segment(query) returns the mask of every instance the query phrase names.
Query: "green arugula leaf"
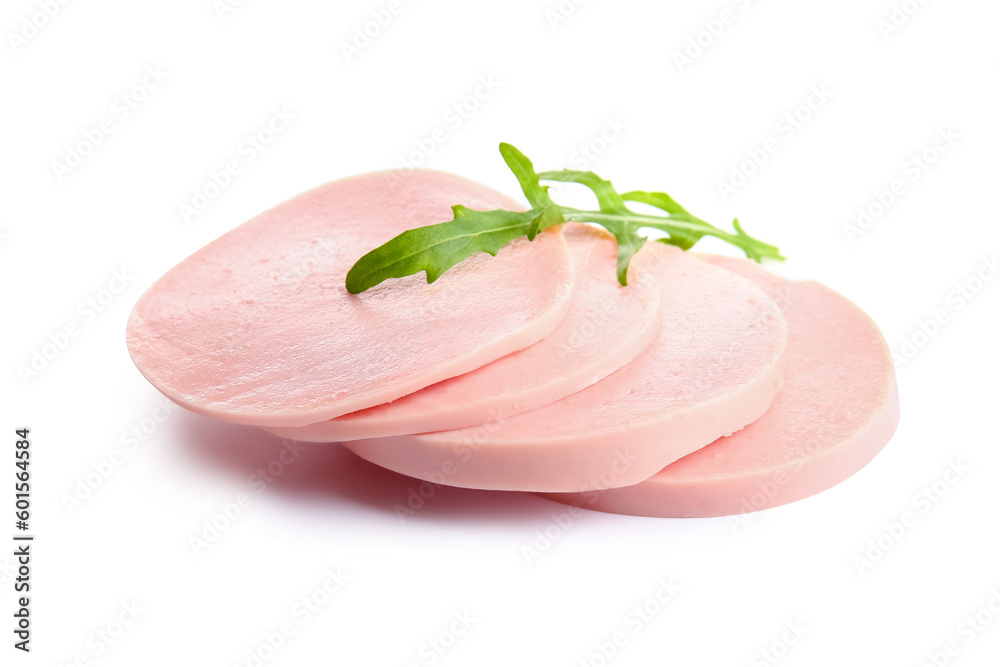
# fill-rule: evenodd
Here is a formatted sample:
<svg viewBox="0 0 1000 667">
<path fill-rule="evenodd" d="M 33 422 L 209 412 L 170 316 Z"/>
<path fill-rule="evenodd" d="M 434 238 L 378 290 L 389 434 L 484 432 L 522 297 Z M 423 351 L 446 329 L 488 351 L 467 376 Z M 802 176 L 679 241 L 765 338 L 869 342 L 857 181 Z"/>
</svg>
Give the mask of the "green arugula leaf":
<svg viewBox="0 0 1000 667">
<path fill-rule="evenodd" d="M 601 211 L 607 213 L 619 213 L 627 211 L 624 199 L 619 195 L 610 182 L 601 178 L 594 173 L 589 171 L 562 170 L 558 171 L 544 172 L 539 175 L 539 179 L 566 182 L 574 182 L 585 186 L 592 190 L 596 197 Z"/>
<path fill-rule="evenodd" d="M 582 184 L 593 192 L 597 200 L 600 212 L 612 215 L 629 213 L 623 197 L 618 193 L 610 182 L 589 171 L 564 170 L 539 173 L 539 179 Z M 647 239 L 637 233 L 637 228 L 631 225 L 624 219 L 608 218 L 601 224 L 616 237 L 617 245 L 617 277 L 621 285 L 627 285 L 628 268 L 632 258 L 645 244 Z"/>
<path fill-rule="evenodd" d="M 742 249 L 749 258 L 759 262 L 766 259 L 783 260 L 778 248 L 751 237 L 736 219 L 732 223 L 734 232 L 726 232 L 693 215 L 664 192 L 631 191 L 620 195 L 610 182 L 589 171 L 565 170 L 537 173 L 531 161 L 513 145 L 502 143 L 499 150 L 532 207 L 529 211 L 476 211 L 460 205 L 453 206 L 453 220 L 406 231 L 360 258 L 347 274 L 346 286 L 350 293 L 358 294 L 390 278 L 400 278 L 424 271 L 429 284 L 459 262 L 478 252 L 485 252 L 495 256 L 499 249 L 522 235 L 533 241 L 539 232 L 564 222 L 586 222 L 602 226 L 615 237 L 618 245 L 617 276 L 619 283 L 627 286 L 628 270 L 632 258 L 649 240 L 638 232 L 643 228 L 656 229 L 668 235 L 659 241 L 688 250 L 707 235 L 718 238 Z M 574 209 L 554 203 L 541 180 L 577 183 L 589 188 L 597 199 L 598 211 Z M 663 211 L 665 215 L 638 214 L 629 208 L 627 202 L 641 203 Z"/>
<path fill-rule="evenodd" d="M 628 270 L 632 257 L 640 250 L 644 247 L 647 241 L 646 237 L 638 235 L 634 229 L 629 228 L 619 233 L 614 233 L 617 241 L 617 277 L 620 284 L 624 286 L 628 285 Z"/>
<path fill-rule="evenodd" d="M 632 191 L 622 195 L 623 200 L 638 202 L 658 208 L 671 215 L 688 216 L 691 214 L 666 193 L 658 192 Z M 675 245 L 686 251 L 705 235 L 677 230 L 661 241 L 668 244 Z"/>
<path fill-rule="evenodd" d="M 527 234 L 536 214 L 534 211 L 518 212 L 503 210 L 475 211 L 457 204 L 453 208 L 454 218 L 450 221 L 406 231 L 363 256 L 349 271 L 346 278 L 347 290 L 353 294 L 358 294 L 390 278 L 399 278 L 425 271 L 428 283 L 436 281 L 445 271 L 478 251 L 485 251 L 492 255 L 509 242 Z"/>
<path fill-rule="evenodd" d="M 525 196 L 531 205 L 533 209 L 541 209 L 554 203 L 548 194 L 548 187 L 540 185 L 538 176 L 531 161 L 519 150 L 510 144 L 500 143 L 500 151 L 506 163 L 517 179 Z"/>
<path fill-rule="evenodd" d="M 539 232 L 553 225 L 564 222 L 561 209 L 558 205 L 552 204 L 542 209 L 531 221 L 527 234 L 528 240 L 532 242 Z"/>
<path fill-rule="evenodd" d="M 687 210 L 685 209 L 666 193 L 658 192 L 633 191 L 622 194 L 622 199 L 629 201 L 633 201 L 647 204 L 665 211 L 667 214 L 689 214 Z"/>
</svg>

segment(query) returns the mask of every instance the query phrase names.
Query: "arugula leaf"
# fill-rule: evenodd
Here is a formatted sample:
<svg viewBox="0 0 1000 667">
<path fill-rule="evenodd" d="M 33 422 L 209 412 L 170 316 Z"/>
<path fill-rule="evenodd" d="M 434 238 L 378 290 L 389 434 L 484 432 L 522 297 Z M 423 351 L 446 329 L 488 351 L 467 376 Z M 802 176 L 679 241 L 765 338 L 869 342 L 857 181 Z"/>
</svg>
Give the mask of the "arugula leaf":
<svg viewBox="0 0 1000 667">
<path fill-rule="evenodd" d="M 564 182 L 574 182 L 588 187 L 594 194 L 598 202 L 600 212 L 614 216 L 630 213 L 622 196 L 616 191 L 611 182 L 603 179 L 591 171 L 561 170 L 539 174 L 540 179 Z M 645 244 L 647 239 L 637 233 L 637 228 L 629 224 L 627 220 L 610 217 L 600 224 L 615 236 L 618 248 L 617 259 L 617 278 L 622 285 L 627 285 L 627 272 L 631 259 Z"/>
<path fill-rule="evenodd" d="M 406 231 L 366 254 L 353 265 L 346 277 L 346 287 L 351 294 L 358 294 L 390 278 L 399 278 L 425 271 L 428 283 L 433 283 L 447 270 L 478 251 L 485 251 L 494 256 L 499 249 L 514 239 L 527 235 L 537 214 L 533 211 L 517 212 L 500 209 L 489 211 L 476 211 L 457 204 L 453 207 L 454 219 L 450 221 Z"/>
<path fill-rule="evenodd" d="M 658 192 L 632 191 L 621 195 L 625 201 L 633 201 L 646 204 L 662 210 L 670 215 L 689 216 L 691 214 L 666 193 Z M 678 230 L 665 239 L 661 239 L 662 242 L 677 246 L 685 250 L 690 249 L 705 234 L 691 233 Z"/>
<path fill-rule="evenodd" d="M 693 215 L 664 192 L 631 191 L 620 195 L 610 182 L 589 171 L 565 170 L 537 173 L 531 161 L 513 145 L 500 143 L 500 152 L 513 173 L 532 208 L 527 211 L 492 210 L 476 211 L 460 205 L 453 206 L 453 220 L 406 231 L 360 258 L 347 274 L 346 287 L 351 294 L 358 294 L 390 278 L 400 278 L 424 271 L 430 284 L 457 263 L 478 252 L 485 252 L 495 256 L 501 247 L 522 236 L 532 240 L 542 231 L 554 225 L 571 221 L 598 224 L 615 236 L 618 246 L 617 277 L 620 284 L 627 285 L 628 269 L 631 259 L 649 240 L 638 231 L 643 228 L 657 229 L 668 235 L 659 241 L 687 250 L 705 236 L 713 236 L 742 249 L 749 258 L 761 263 L 765 259 L 783 260 L 778 248 L 749 236 L 736 218 L 732 224 L 734 232 L 726 232 Z M 590 189 L 597 199 L 598 211 L 574 209 L 554 203 L 540 180 L 578 183 Z M 663 211 L 666 215 L 650 215 L 637 213 L 628 208 L 627 202 L 643 203 Z"/>
<path fill-rule="evenodd" d="M 540 185 L 538 176 L 531 161 L 519 150 L 510 144 L 500 143 L 500 151 L 506 163 L 517 179 L 525 196 L 534 210 L 543 208 L 554 203 L 548 194 L 548 187 Z"/>
<path fill-rule="evenodd" d="M 562 215 L 562 210 L 558 205 L 550 204 L 543 209 L 531 221 L 527 235 L 529 241 L 533 241 L 539 232 L 555 224 L 561 223 L 565 221 Z"/>
<path fill-rule="evenodd" d="M 544 172 L 539 175 L 539 179 L 566 182 L 574 182 L 585 186 L 592 190 L 596 197 L 601 211 L 607 213 L 620 213 L 627 212 L 625 202 L 612 185 L 610 181 L 605 180 L 590 171 L 563 170 L 559 171 Z"/>
</svg>

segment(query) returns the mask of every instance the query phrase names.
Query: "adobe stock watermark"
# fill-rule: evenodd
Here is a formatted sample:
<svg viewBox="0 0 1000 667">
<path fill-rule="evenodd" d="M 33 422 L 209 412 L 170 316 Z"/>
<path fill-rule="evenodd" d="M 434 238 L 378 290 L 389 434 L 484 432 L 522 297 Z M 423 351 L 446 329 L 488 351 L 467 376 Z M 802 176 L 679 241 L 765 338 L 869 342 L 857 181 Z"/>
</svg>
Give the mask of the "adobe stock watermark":
<svg viewBox="0 0 1000 667">
<path fill-rule="evenodd" d="M 851 420 L 851 414 L 844 413 L 841 420 L 832 419 L 825 423 L 818 423 L 804 426 L 799 434 L 799 451 L 765 476 L 758 479 L 739 500 L 739 513 L 727 516 L 727 522 L 734 534 L 747 527 L 760 516 L 759 512 L 772 506 L 774 501 L 790 483 L 794 481 L 797 475 L 812 459 L 813 455 L 822 450 L 831 442 L 831 438 L 838 437 L 836 423 Z M 771 295 L 781 312 L 786 313 L 795 305 L 788 294 L 779 292 Z M 762 324 L 771 320 L 766 312 L 761 319 Z"/>
<path fill-rule="evenodd" d="M 394 503 L 393 510 L 400 523 L 404 523 L 425 507 L 427 503 L 434 497 L 441 486 L 448 485 L 448 480 L 458 472 L 462 464 L 468 462 L 482 446 L 488 442 L 491 434 L 497 431 L 509 416 L 491 408 L 488 413 L 490 421 L 476 428 L 467 440 L 453 445 L 451 457 L 444 459 L 436 469 L 423 472 L 421 483 L 408 487 L 406 501 Z"/>
<path fill-rule="evenodd" d="M 408 667 L 429 667 L 438 663 L 473 627 L 477 620 L 468 609 L 459 612 L 455 612 L 446 627 L 423 642 L 417 649 L 417 659 L 408 663 Z"/>
<path fill-rule="evenodd" d="M 938 129 L 935 137 L 927 146 L 911 155 L 902 163 L 899 174 L 883 189 L 876 189 L 867 203 L 858 207 L 854 222 L 844 224 L 843 228 L 848 240 L 852 245 L 888 213 L 897 202 L 908 193 L 910 185 L 917 183 L 957 142 L 962 137 L 949 125 Z"/>
<path fill-rule="evenodd" d="M 47 334 L 45 342 L 29 351 L 26 359 L 16 366 L 16 371 L 22 383 L 26 387 L 47 369 L 67 350 L 74 340 L 80 338 L 99 316 L 109 308 L 134 280 L 127 268 L 113 270 L 105 286 L 78 303 L 72 316 L 61 326 Z"/>
<path fill-rule="evenodd" d="M 332 237 L 318 237 L 309 241 L 310 248 L 308 252 L 296 254 L 293 260 L 281 268 L 273 277 L 280 283 L 301 281 L 320 269 L 333 263 L 337 258 L 337 239 Z"/>
<path fill-rule="evenodd" d="M 13 580 L 16 573 L 17 575 L 17 567 L 13 560 L 8 556 L 3 556 L 0 560 L 0 586 L 5 586 L 8 582 Z"/>
<path fill-rule="evenodd" d="M 638 462 L 638 458 L 628 449 L 622 450 L 615 450 L 614 456 L 606 468 L 583 485 L 577 493 L 585 494 L 581 505 L 567 505 L 564 509 L 551 514 L 552 521 L 545 527 L 535 530 L 530 543 L 522 545 L 520 551 L 527 565 L 532 566 L 559 541 L 565 536 L 579 518 L 587 511 L 586 505 L 591 505 L 597 501 L 599 491 L 616 487 L 620 478 L 624 475 Z"/>
<path fill-rule="evenodd" d="M 901 2 L 897 2 L 893 4 L 888 15 L 878 20 L 876 25 L 884 41 L 888 41 L 912 20 L 930 0 L 904 0 Z"/>
<path fill-rule="evenodd" d="M 339 47 L 345 61 L 349 64 L 371 46 L 408 6 L 413 4 L 413 0 L 389 0 L 384 5 L 371 11 L 369 15 L 363 23 L 356 25 L 350 38 L 341 41 Z"/>
<path fill-rule="evenodd" d="M 74 481 L 72 490 L 62 493 L 61 498 L 64 508 L 71 515 L 81 508 L 99 489 L 103 487 L 124 464 L 136 455 L 155 432 L 175 414 L 179 406 L 160 394 L 155 400 L 156 405 L 149 415 L 135 423 L 121 434 L 119 447 L 112 449 L 107 455 L 92 463 L 88 472 L 77 477 Z"/>
<path fill-rule="evenodd" d="M 813 428 L 801 434 L 800 441 L 807 444 L 786 464 L 776 469 L 767 477 L 756 482 L 754 490 L 741 498 L 740 513 L 727 517 L 727 523 L 735 534 L 750 525 L 761 510 L 769 507 L 771 502 L 785 486 L 794 480 L 795 476 L 810 460 L 813 454 L 823 448 L 828 441 L 828 433 L 833 428 L 832 424 L 818 428 Z"/>
<path fill-rule="evenodd" d="M 341 566 L 329 567 L 324 571 L 322 581 L 315 587 L 297 599 L 291 606 L 287 614 L 269 630 L 261 633 L 253 645 L 246 649 L 243 657 L 233 664 L 239 667 L 261 667 L 275 656 L 296 635 L 297 631 L 310 622 L 336 598 L 352 578 Z"/>
<path fill-rule="evenodd" d="M 236 177 L 263 152 L 268 149 L 279 136 L 288 129 L 296 118 L 295 114 L 285 106 L 273 108 L 270 117 L 256 130 L 247 135 L 238 145 L 235 154 L 226 159 L 218 169 L 210 170 L 200 184 L 194 188 L 190 200 L 182 202 L 177 206 L 183 223 L 188 223 L 205 211 L 233 182 Z"/>
<path fill-rule="evenodd" d="M 754 653 L 750 662 L 750 667 L 774 667 L 782 662 L 786 658 L 793 647 L 797 646 L 809 630 L 800 620 L 787 621 L 781 634 L 766 647 Z"/>
<path fill-rule="evenodd" d="M 753 176 L 757 173 L 814 118 L 819 111 L 825 107 L 835 95 L 825 84 L 818 84 L 810 87 L 808 94 L 802 103 L 788 110 L 777 119 L 773 125 L 774 133 L 759 145 L 749 148 L 745 151 L 746 157 L 732 167 L 728 178 L 716 180 L 716 189 L 724 203 L 747 184 Z"/>
<path fill-rule="evenodd" d="M 410 170 L 424 166 L 440 147 L 447 143 L 453 134 L 459 130 L 500 88 L 502 84 L 493 74 L 480 76 L 472 89 L 449 106 L 442 114 L 441 123 L 424 136 L 413 141 L 414 148 L 398 157 L 398 169 Z"/>
<path fill-rule="evenodd" d="M 618 311 L 620 306 L 620 297 L 616 294 L 603 299 L 599 303 L 588 309 L 583 320 L 577 323 L 572 330 L 568 339 L 559 343 L 557 350 L 558 355 L 563 358 L 572 358 L 575 354 L 604 329 L 606 325 Z M 646 287 L 651 291 L 657 289 L 645 275 L 644 282 L 638 285 Z M 609 370 L 603 377 L 614 371 Z M 593 381 L 597 381 L 601 378 L 597 378 Z"/>
<path fill-rule="evenodd" d="M 137 601 L 132 600 L 122 602 L 117 610 L 112 614 L 111 618 L 86 637 L 84 648 L 76 653 L 73 658 L 60 664 L 69 667 L 91 667 L 96 659 L 100 658 L 116 644 L 136 623 L 146 612 L 145 608 Z"/>
<path fill-rule="evenodd" d="M 253 503 L 255 499 L 265 492 L 274 481 L 285 473 L 287 469 L 296 463 L 307 447 L 299 441 L 282 440 L 282 451 L 265 465 L 260 467 L 247 478 L 248 492 L 240 492 L 229 502 L 219 504 L 217 513 L 202 522 L 200 529 L 188 536 L 188 544 L 195 556 L 200 556 L 223 536 Z"/>
<path fill-rule="evenodd" d="M 7 35 L 9 43 L 14 54 L 17 54 L 43 31 L 61 12 L 63 7 L 69 4 L 70 0 L 36 0 L 37 9 L 21 17 L 17 29 L 8 31 Z"/>
<path fill-rule="evenodd" d="M 544 17 L 551 31 L 557 30 L 560 26 L 568 21 L 575 15 L 579 8 L 587 4 L 588 0 L 561 0 L 544 11 Z"/>
<path fill-rule="evenodd" d="M 446 485 L 448 478 L 455 475 L 458 471 L 458 467 L 455 461 L 451 459 L 446 459 L 437 470 L 423 473 L 426 478 L 418 484 L 408 487 L 405 503 L 396 502 L 392 508 L 401 524 L 425 507 L 427 502 L 433 498 L 441 486 Z"/>
<path fill-rule="evenodd" d="M 853 557 L 853 563 L 859 575 L 864 575 L 896 548 L 917 524 L 934 510 L 973 469 L 958 459 L 948 461 L 947 466 L 941 475 L 912 495 L 909 507 L 892 520 L 883 523 L 881 532 L 875 537 L 869 540 L 864 550 Z"/>
<path fill-rule="evenodd" d="M 898 369 L 911 364 L 922 351 L 929 346 L 938 335 L 1000 274 L 1000 261 L 996 252 L 989 256 L 983 256 L 972 273 L 958 283 L 946 293 L 944 304 L 937 307 L 927 319 L 920 319 L 910 333 L 904 336 L 899 345 L 892 351 L 894 361 Z"/>
<path fill-rule="evenodd" d="M 594 643 L 592 651 L 586 657 L 578 659 L 578 667 L 607 667 L 630 642 L 652 623 L 655 619 L 680 594 L 681 586 L 671 577 L 665 577 L 657 580 L 657 587 L 654 592 L 625 613 L 619 626 L 604 638 Z"/>
<path fill-rule="evenodd" d="M 521 554 L 527 565 L 532 566 L 559 541 L 574 524 L 577 519 L 587 511 L 582 507 L 574 505 L 569 505 L 564 509 L 550 514 L 552 522 L 544 528 L 535 530 L 532 542 L 521 546 Z"/>
<path fill-rule="evenodd" d="M 714 16 L 703 21 L 699 29 L 688 36 L 684 47 L 676 49 L 672 52 L 673 61 L 679 73 L 684 73 L 685 69 L 691 66 L 709 50 L 738 19 L 745 12 L 750 9 L 752 4 L 751 0 L 731 0 L 730 5 L 723 8 Z"/>
<path fill-rule="evenodd" d="M 95 123 L 83 129 L 78 139 L 72 141 L 64 148 L 62 157 L 52 161 L 51 167 L 57 182 L 61 183 L 70 175 L 83 165 L 110 136 L 147 101 L 153 92 L 159 89 L 166 80 L 168 75 L 161 66 L 153 64 L 146 67 L 138 81 L 114 98 L 110 103 L 108 113 Z"/>
<path fill-rule="evenodd" d="M 589 139 L 579 144 L 570 154 L 567 161 L 570 168 L 582 171 L 587 171 L 593 169 L 593 165 L 616 143 L 620 140 L 630 126 L 619 114 L 614 116 L 605 118 L 599 130 Z M 546 184 L 549 188 L 551 196 L 558 197 L 566 187 L 565 183 L 556 181 Z"/>
<path fill-rule="evenodd" d="M 609 148 L 621 138 L 630 126 L 618 115 L 605 119 L 599 131 L 590 139 L 579 145 L 569 156 L 569 164 L 571 168 L 582 171 L 590 170 L 593 163 L 606 153 Z"/>
<path fill-rule="evenodd" d="M 952 637 L 936 648 L 926 652 L 926 659 L 920 667 L 947 667 L 961 655 L 963 651 L 988 629 L 1000 616 L 1000 587 L 995 587 L 988 591 L 988 598 L 981 606 L 970 612 L 957 623 Z"/>
<path fill-rule="evenodd" d="M 213 0 L 212 5 L 213 10 L 220 21 L 224 21 L 231 14 L 246 4 L 246 0 Z"/>
<path fill-rule="evenodd" d="M 722 378 L 732 377 L 733 373 L 738 371 L 743 360 L 756 353 L 753 349 L 749 341 L 741 338 L 719 343 L 703 351 L 701 372 L 686 384 L 685 389 L 690 392 L 703 392 L 717 386 Z M 771 298 L 777 308 L 764 307 L 754 319 L 755 325 L 768 330 L 783 328 L 781 312 L 786 309 L 787 300 L 782 294 Z"/>
</svg>

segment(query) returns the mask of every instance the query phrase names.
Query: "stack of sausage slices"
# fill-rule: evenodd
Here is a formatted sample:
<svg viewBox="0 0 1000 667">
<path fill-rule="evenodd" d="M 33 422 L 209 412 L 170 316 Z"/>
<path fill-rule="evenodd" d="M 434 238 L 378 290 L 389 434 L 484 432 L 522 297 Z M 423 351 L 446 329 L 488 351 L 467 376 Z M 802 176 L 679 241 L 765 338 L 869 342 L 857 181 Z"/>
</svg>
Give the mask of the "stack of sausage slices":
<svg viewBox="0 0 1000 667">
<path fill-rule="evenodd" d="M 859 470 L 889 441 L 898 421 L 899 408 L 891 354 L 875 323 L 854 304 L 820 283 L 789 281 L 746 259 L 698 254 L 650 241 L 633 259 L 627 288 L 615 282 L 616 240 L 598 228 L 572 222 L 504 246 L 494 258 L 479 252 L 429 285 L 422 274 L 389 281 L 356 296 L 344 289 L 346 273 L 361 255 L 404 231 L 447 219 L 456 201 L 478 210 L 519 206 L 503 195 L 460 177 L 431 171 L 369 173 L 328 184 L 268 210 L 194 253 L 158 280 L 138 301 L 128 322 L 127 343 L 136 366 L 161 393 L 191 411 L 237 424 L 257 425 L 280 437 L 316 443 L 340 443 L 362 458 L 405 475 L 458 487 L 537 492 L 559 502 L 615 513 L 663 517 L 703 517 L 741 514 L 798 500 L 833 486 Z"/>
</svg>

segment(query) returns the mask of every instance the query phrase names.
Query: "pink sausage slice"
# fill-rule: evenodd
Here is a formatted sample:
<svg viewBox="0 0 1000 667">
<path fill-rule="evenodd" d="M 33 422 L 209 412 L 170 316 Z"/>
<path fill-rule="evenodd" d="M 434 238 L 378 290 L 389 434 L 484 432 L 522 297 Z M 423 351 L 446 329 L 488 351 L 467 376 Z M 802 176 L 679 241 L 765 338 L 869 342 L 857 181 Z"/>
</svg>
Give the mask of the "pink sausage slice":
<svg viewBox="0 0 1000 667">
<path fill-rule="evenodd" d="M 574 290 L 569 312 L 554 332 L 534 345 L 471 372 L 438 383 L 392 402 L 304 427 L 267 429 L 280 436 L 301 441 L 331 442 L 455 429 L 483 424 L 546 405 L 597 382 L 636 357 L 653 341 L 660 327 L 660 295 L 653 281 L 639 278 L 624 288 L 608 277 L 615 274 L 617 248 L 612 235 L 587 225 L 569 224 L 563 230 L 575 268 Z"/>
<path fill-rule="evenodd" d="M 783 307 L 789 334 L 784 385 L 767 414 L 732 436 L 721 439 L 668 466 L 648 480 L 631 487 L 591 493 L 547 495 L 553 500 L 612 513 L 657 517 L 708 517 L 741 514 L 784 504 L 824 491 L 849 477 L 866 465 L 893 436 L 900 413 L 891 354 L 878 328 L 867 315 L 839 294 L 816 282 L 792 282 L 773 275 L 747 260 L 713 257 L 705 259 L 755 280 Z"/>
<path fill-rule="evenodd" d="M 518 207 L 514 201 L 486 187 L 450 174 L 428 171 L 372 173 L 342 180 L 313 189 L 261 214 L 204 247 L 165 274 L 138 300 L 127 325 L 127 344 L 137 368 L 166 396 L 192 411 L 236 423 L 269 426 L 301 426 L 393 400 L 441 380 L 465 373 L 537 342 L 554 330 L 569 309 L 574 274 L 565 243 L 558 231 L 551 230 L 530 243 L 524 240 L 507 245 L 493 259 L 483 253 L 464 261 L 429 286 L 422 274 L 386 282 L 359 295 L 349 295 L 344 285 L 346 273 L 360 256 L 405 230 L 450 219 L 452 204 L 478 209 Z"/>
<path fill-rule="evenodd" d="M 674 247 L 652 242 L 634 259 L 633 269 L 650 271 L 661 290 L 662 324 L 655 342 L 629 364 L 594 385 L 547 406 L 492 424 L 454 431 L 346 442 L 345 446 L 367 460 L 401 473 L 438 483 L 472 488 L 527 491 L 582 491 L 635 484 L 658 472 L 663 466 L 745 426 L 765 413 L 779 387 L 786 336 L 784 320 L 774 302 L 753 283 L 727 270 L 710 265 Z"/>
</svg>

